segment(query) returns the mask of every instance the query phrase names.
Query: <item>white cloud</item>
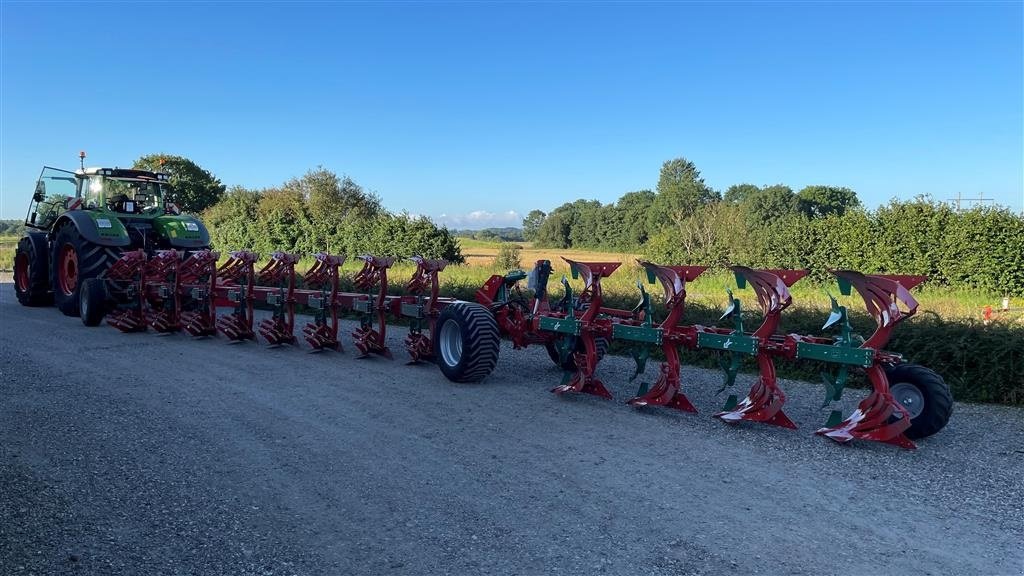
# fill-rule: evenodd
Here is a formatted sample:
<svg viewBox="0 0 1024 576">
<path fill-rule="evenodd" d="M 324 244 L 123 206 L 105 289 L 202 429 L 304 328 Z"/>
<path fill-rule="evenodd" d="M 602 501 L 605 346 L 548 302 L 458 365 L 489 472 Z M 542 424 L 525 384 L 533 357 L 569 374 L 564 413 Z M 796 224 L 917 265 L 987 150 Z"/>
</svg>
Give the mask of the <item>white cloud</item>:
<svg viewBox="0 0 1024 576">
<path fill-rule="evenodd" d="M 478 229 L 496 227 L 521 227 L 523 217 L 514 210 L 497 213 L 481 210 L 477 210 L 464 214 L 442 214 L 433 219 L 437 224 L 458 229 Z"/>
</svg>

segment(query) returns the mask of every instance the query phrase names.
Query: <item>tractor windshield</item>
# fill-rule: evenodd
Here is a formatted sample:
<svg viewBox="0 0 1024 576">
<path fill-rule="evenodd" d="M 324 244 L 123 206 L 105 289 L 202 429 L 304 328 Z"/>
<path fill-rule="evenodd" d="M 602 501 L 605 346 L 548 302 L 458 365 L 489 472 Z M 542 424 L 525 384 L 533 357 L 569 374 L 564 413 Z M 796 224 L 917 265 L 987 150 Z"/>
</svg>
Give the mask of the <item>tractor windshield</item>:
<svg viewBox="0 0 1024 576">
<path fill-rule="evenodd" d="M 160 211 L 163 207 L 163 196 L 164 192 L 162 183 L 147 179 L 127 178 L 93 175 L 83 185 L 82 197 L 86 208 L 106 208 L 116 212 L 150 214 Z"/>
</svg>

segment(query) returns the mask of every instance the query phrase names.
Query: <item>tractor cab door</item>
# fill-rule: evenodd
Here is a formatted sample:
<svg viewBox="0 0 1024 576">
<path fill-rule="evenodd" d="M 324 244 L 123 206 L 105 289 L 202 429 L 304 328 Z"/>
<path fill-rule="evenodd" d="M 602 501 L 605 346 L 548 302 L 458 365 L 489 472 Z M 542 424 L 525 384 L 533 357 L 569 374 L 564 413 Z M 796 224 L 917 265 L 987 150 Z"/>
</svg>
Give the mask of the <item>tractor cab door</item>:
<svg viewBox="0 0 1024 576">
<path fill-rule="evenodd" d="M 74 172 L 44 166 L 36 185 L 26 218 L 25 224 L 31 227 L 48 230 L 53 224 L 66 207 L 67 199 L 78 197 L 78 182 Z"/>
</svg>

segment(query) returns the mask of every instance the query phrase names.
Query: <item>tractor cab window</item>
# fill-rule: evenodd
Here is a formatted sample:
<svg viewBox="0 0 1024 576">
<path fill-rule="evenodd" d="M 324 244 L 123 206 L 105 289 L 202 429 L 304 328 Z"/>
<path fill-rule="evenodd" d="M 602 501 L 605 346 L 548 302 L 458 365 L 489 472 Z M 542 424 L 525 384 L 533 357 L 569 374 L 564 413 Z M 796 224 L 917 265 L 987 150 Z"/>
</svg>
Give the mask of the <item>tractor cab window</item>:
<svg viewBox="0 0 1024 576">
<path fill-rule="evenodd" d="M 163 191 L 159 182 L 129 178 L 117 178 L 97 175 L 90 177 L 84 185 L 82 197 L 86 208 L 98 208 L 103 206 L 115 212 L 141 214 L 150 214 L 162 209 L 163 203 L 162 199 Z"/>
<path fill-rule="evenodd" d="M 26 220 L 27 225 L 39 228 L 49 228 L 65 207 L 67 199 L 77 196 L 77 185 L 75 173 L 64 170 L 48 167 L 44 167 L 37 182 Z"/>
<path fill-rule="evenodd" d="M 102 177 L 98 176 L 94 176 L 83 181 L 82 186 L 81 197 L 83 202 L 83 206 L 88 209 L 94 209 L 98 208 L 102 205 L 103 191 L 103 186 Z"/>
</svg>

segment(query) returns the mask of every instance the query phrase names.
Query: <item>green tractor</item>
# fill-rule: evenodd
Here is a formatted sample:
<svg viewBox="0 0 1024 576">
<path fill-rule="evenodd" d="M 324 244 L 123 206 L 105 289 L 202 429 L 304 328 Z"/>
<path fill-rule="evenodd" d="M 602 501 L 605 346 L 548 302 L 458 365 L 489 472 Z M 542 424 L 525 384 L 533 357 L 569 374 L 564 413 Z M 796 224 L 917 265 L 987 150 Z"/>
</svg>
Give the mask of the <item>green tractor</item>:
<svg viewBox="0 0 1024 576">
<path fill-rule="evenodd" d="M 158 250 L 172 249 L 189 252 L 209 248 L 209 233 L 198 219 L 182 213 L 169 199 L 171 190 L 167 174 L 133 169 L 107 168 L 85 168 L 82 152 L 82 168 L 73 172 L 44 166 L 37 182 L 25 223 L 30 231 L 18 242 L 14 262 L 14 284 L 18 301 L 24 306 L 44 306 L 53 304 L 66 315 L 79 316 L 80 290 L 87 279 L 103 277 L 106 271 L 125 251 L 141 249 L 150 254 Z"/>
</svg>

